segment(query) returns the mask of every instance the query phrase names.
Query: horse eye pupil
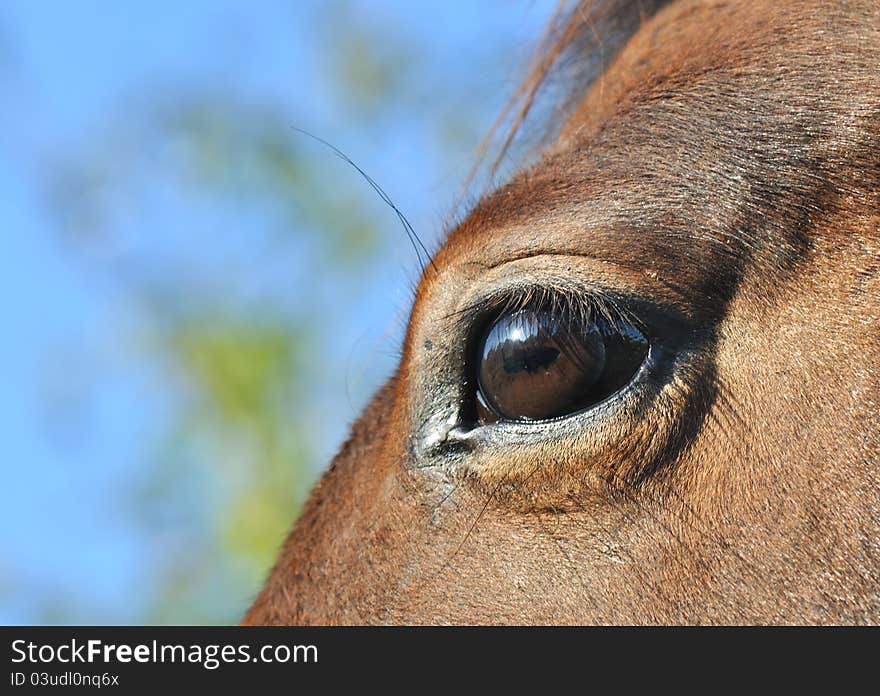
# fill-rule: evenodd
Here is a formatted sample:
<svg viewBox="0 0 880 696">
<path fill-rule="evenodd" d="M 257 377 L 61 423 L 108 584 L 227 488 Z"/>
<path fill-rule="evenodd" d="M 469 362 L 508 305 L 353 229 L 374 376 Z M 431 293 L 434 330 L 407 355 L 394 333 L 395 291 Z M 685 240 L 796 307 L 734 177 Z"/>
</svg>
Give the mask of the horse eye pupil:
<svg viewBox="0 0 880 696">
<path fill-rule="evenodd" d="M 542 368 L 546 370 L 556 361 L 560 354 L 559 350 L 549 345 L 539 346 L 532 349 L 518 348 L 513 348 L 508 355 L 503 355 L 503 362 L 505 373 L 515 373 L 524 370 L 531 374 L 533 374 Z"/>
<path fill-rule="evenodd" d="M 540 420 L 558 417 L 584 409 L 606 398 L 619 389 L 631 378 L 645 357 L 647 343 L 637 330 L 627 324 L 626 331 L 613 330 L 606 322 L 575 319 L 563 313 L 526 309 L 504 314 L 490 327 L 483 341 L 477 378 L 478 387 L 477 402 L 481 420 Z"/>
</svg>

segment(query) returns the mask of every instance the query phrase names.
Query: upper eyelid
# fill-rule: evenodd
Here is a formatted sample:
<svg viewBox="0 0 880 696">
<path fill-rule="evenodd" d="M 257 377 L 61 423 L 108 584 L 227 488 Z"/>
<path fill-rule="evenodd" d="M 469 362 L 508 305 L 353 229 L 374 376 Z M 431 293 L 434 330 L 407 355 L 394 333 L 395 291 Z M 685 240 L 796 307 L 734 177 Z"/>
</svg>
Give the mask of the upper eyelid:
<svg viewBox="0 0 880 696">
<path fill-rule="evenodd" d="M 693 292 L 660 276 L 657 272 L 640 265 L 629 264 L 600 257 L 584 252 L 567 250 L 557 252 L 523 253 L 511 256 L 501 261 L 489 264 L 472 262 L 462 265 L 479 267 L 484 272 L 500 270 L 506 266 L 528 260 L 547 259 L 574 259 L 590 262 L 613 270 L 611 275 L 638 279 L 637 284 L 645 283 L 646 277 L 648 286 L 642 295 L 657 295 L 660 288 L 669 293 L 676 304 L 683 307 L 688 306 L 690 297 Z M 636 294 L 613 283 L 589 284 L 555 273 L 550 273 L 543 279 L 521 284 L 524 288 L 530 285 L 547 287 L 558 284 L 560 289 L 599 295 L 608 298 L 637 298 Z"/>
<path fill-rule="evenodd" d="M 512 297 L 519 297 L 536 292 L 568 295 L 599 307 L 613 308 L 615 313 L 641 328 L 638 312 L 632 311 L 635 307 L 656 304 L 665 309 L 689 307 L 688 294 L 684 288 L 671 284 L 648 270 L 596 257 L 588 253 L 568 251 L 561 252 L 522 253 L 493 264 L 477 263 L 465 263 L 460 267 L 477 266 L 481 271 L 465 283 L 471 286 L 462 288 L 462 298 L 469 298 L 468 304 L 460 304 L 452 311 L 440 316 L 438 320 L 451 322 L 447 328 L 459 330 L 462 323 L 469 324 L 489 310 L 499 311 L 500 307 Z M 494 278 L 498 285 L 486 293 L 479 290 L 486 278 L 485 273 Z M 515 280 L 496 275 L 500 272 L 517 274 Z M 553 267 L 549 264 L 563 264 L 563 268 Z M 576 267 L 581 264 L 586 264 L 582 271 Z M 520 265 L 525 262 L 530 265 L 524 268 Z"/>
</svg>

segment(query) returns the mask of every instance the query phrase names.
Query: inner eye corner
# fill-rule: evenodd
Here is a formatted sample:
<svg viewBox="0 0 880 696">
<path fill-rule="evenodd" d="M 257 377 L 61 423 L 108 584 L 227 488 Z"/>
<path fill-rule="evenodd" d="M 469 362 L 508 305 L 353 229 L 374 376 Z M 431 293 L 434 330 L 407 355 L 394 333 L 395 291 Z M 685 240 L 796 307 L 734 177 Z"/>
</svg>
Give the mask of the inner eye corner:
<svg viewBox="0 0 880 696">
<path fill-rule="evenodd" d="M 526 302 L 511 300 L 485 313 L 482 321 L 476 322 L 471 333 L 463 419 L 477 426 L 489 425 L 500 421 L 530 423 L 556 420 L 591 409 L 623 389 L 634 377 L 647 358 L 650 345 L 637 318 L 616 308 L 616 303 L 605 303 L 592 297 L 577 297 L 567 293 L 559 295 L 544 292 Z"/>
</svg>

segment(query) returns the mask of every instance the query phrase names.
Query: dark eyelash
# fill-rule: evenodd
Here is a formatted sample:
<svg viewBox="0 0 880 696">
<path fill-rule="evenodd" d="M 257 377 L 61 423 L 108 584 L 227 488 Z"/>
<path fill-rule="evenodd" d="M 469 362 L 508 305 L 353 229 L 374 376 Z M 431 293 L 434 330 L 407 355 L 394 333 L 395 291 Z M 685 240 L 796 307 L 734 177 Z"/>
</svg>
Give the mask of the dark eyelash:
<svg viewBox="0 0 880 696">
<path fill-rule="evenodd" d="M 492 323 L 505 314 L 524 311 L 548 311 L 551 319 L 566 317 L 569 321 L 578 321 L 585 325 L 591 322 L 602 320 L 615 331 L 621 324 L 630 324 L 643 331 L 642 322 L 620 302 L 607 295 L 589 291 L 542 285 L 531 285 L 512 289 L 507 288 L 460 309 L 451 316 L 471 326 L 471 335 L 484 333 Z"/>
</svg>

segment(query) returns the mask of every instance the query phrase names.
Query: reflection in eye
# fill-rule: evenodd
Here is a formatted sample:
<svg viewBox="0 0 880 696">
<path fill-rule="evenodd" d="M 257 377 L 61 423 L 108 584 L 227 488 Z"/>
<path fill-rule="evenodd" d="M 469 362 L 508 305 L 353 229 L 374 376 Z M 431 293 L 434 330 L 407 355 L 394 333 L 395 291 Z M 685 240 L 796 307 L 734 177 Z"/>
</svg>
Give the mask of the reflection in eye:
<svg viewBox="0 0 880 696">
<path fill-rule="evenodd" d="M 479 355 L 477 402 L 477 417 L 483 424 L 499 420 L 529 421 L 550 419 L 581 411 L 604 400 L 625 386 L 635 374 L 647 355 L 648 342 L 638 329 L 621 320 L 612 323 L 601 317 L 592 318 L 576 317 L 568 312 L 536 308 L 511 311 L 498 318 L 486 333 Z"/>
</svg>

